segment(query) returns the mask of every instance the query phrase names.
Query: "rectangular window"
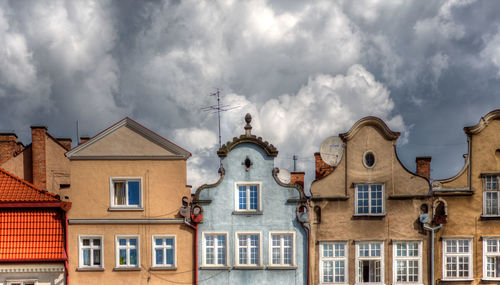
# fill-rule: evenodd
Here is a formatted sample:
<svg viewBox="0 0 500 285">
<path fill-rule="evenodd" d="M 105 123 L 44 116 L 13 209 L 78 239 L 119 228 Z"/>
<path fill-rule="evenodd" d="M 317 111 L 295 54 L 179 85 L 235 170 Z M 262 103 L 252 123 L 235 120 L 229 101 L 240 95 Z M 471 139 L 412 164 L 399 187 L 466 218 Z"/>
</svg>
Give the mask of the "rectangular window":
<svg viewBox="0 0 500 285">
<path fill-rule="evenodd" d="M 79 268 L 103 268 L 102 255 L 102 236 L 79 236 Z"/>
<path fill-rule="evenodd" d="M 393 245 L 393 283 L 396 284 L 412 284 L 410 283 L 422 284 L 422 255 L 421 242 L 413 241 L 409 241 L 407 242 L 394 242 Z"/>
<path fill-rule="evenodd" d="M 484 215 L 497 216 L 499 215 L 500 211 L 499 189 L 498 176 L 494 175 L 484 175 L 483 178 L 483 207 Z"/>
<path fill-rule="evenodd" d="M 203 260 L 204 266 L 227 266 L 227 233 L 204 233 L 203 244 L 203 254 L 204 252 Z"/>
<path fill-rule="evenodd" d="M 7 280 L 6 283 L 8 285 L 36 285 L 38 284 L 37 280 L 29 279 L 31 280 Z"/>
<path fill-rule="evenodd" d="M 448 280 L 472 280 L 472 269 L 473 265 L 472 254 L 472 239 L 443 239 L 443 279 Z"/>
<path fill-rule="evenodd" d="M 142 178 L 112 178 L 110 183 L 111 203 L 111 207 L 118 208 L 142 208 Z"/>
<path fill-rule="evenodd" d="M 329 242 L 327 243 L 320 243 L 320 280 L 321 284 L 348 284 L 348 272 L 347 268 L 348 264 L 348 252 L 347 243 L 343 242 Z"/>
<path fill-rule="evenodd" d="M 382 284 L 384 283 L 384 242 L 363 242 L 361 243 L 357 243 L 356 246 L 356 276 L 357 283 Z"/>
<path fill-rule="evenodd" d="M 140 258 L 139 257 L 139 236 L 116 236 L 116 267 L 139 267 L 140 263 L 139 262 Z"/>
<path fill-rule="evenodd" d="M 237 265 L 248 266 L 257 266 L 261 264 L 260 260 L 261 252 L 261 242 L 260 233 L 237 233 L 236 236 L 236 258 L 235 258 Z"/>
<path fill-rule="evenodd" d="M 500 238 L 483 238 L 483 279 L 488 280 L 500 280 Z"/>
<path fill-rule="evenodd" d="M 270 232 L 270 248 L 269 252 L 270 256 L 270 266 L 295 266 L 295 232 Z"/>
<path fill-rule="evenodd" d="M 383 215 L 385 211 L 384 208 L 384 188 L 382 184 L 360 184 L 356 186 L 356 201 L 355 214 L 362 215 Z"/>
<path fill-rule="evenodd" d="M 260 183 L 247 183 L 245 184 L 236 184 L 236 193 L 235 197 L 236 199 L 235 203 L 235 207 L 237 211 L 260 211 Z"/>
<path fill-rule="evenodd" d="M 153 267 L 166 267 L 170 268 L 176 266 L 176 249 L 175 236 L 153 236 L 152 251 L 152 256 L 153 260 L 152 261 Z"/>
</svg>

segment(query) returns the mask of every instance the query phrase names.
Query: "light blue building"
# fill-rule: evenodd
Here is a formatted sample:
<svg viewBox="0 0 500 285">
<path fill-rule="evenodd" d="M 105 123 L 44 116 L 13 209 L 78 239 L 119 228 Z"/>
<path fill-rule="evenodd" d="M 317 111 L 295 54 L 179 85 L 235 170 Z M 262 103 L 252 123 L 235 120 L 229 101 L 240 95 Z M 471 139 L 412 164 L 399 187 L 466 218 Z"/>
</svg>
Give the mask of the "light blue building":
<svg viewBox="0 0 500 285">
<path fill-rule="evenodd" d="M 303 189 L 299 184 L 285 184 L 277 178 L 278 169 L 274 169 L 274 159 L 279 153 L 274 146 L 251 134 L 251 117 L 249 113 L 245 117 L 245 134 L 222 146 L 217 153 L 222 159 L 222 166 L 219 170 L 220 178 L 215 184 L 202 186 L 197 189 L 193 201 L 193 205 L 200 205 L 203 210 L 203 220 L 198 226 L 198 276 L 199 284 L 215 284 L 219 285 L 230 284 L 301 284 L 307 284 L 307 261 L 308 251 L 307 214 L 304 210 L 306 201 Z M 300 223 L 297 217 L 305 223 Z"/>
</svg>

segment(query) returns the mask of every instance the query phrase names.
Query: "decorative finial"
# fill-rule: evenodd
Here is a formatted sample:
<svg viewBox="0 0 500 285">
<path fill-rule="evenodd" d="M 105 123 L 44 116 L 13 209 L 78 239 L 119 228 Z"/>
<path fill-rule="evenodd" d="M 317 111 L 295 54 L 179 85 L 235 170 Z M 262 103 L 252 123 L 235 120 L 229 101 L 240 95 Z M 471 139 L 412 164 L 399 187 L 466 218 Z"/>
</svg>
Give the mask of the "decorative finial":
<svg viewBox="0 0 500 285">
<path fill-rule="evenodd" d="M 252 126 L 251 127 L 250 123 L 252 119 L 250 112 L 249 114 L 248 112 L 245 116 L 245 120 L 247 124 L 246 125 L 244 128 L 245 130 L 245 135 L 247 136 L 251 136 L 251 132 Z"/>
</svg>

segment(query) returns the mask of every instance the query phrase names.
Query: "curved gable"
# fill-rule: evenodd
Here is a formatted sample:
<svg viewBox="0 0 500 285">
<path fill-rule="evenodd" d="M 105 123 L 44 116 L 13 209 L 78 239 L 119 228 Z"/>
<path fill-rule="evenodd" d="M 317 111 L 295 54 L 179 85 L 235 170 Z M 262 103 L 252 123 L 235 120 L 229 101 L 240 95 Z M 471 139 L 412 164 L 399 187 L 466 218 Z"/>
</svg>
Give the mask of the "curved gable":
<svg viewBox="0 0 500 285">
<path fill-rule="evenodd" d="M 497 109 L 490 112 L 486 115 L 480 119 L 479 123 L 473 126 L 465 127 L 464 130 L 466 134 L 471 135 L 477 134 L 483 130 L 489 123 L 490 122 L 494 120 L 500 120 L 500 109 Z"/>
<path fill-rule="evenodd" d="M 344 140 L 349 140 L 353 138 L 359 130 L 360 130 L 365 126 L 372 126 L 380 132 L 385 139 L 390 140 L 396 140 L 400 136 L 400 132 L 394 132 L 386 125 L 384 121 L 376 117 L 368 116 L 357 121 L 349 131 L 345 133 L 338 135 Z"/>
</svg>

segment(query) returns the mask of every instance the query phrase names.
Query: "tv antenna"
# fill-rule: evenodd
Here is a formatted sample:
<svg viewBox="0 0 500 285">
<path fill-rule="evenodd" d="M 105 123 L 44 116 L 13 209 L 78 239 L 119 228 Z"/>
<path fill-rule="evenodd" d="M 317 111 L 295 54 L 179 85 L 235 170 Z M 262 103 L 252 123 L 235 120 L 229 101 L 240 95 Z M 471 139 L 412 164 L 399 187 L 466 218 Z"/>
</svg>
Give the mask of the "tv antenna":
<svg viewBox="0 0 500 285">
<path fill-rule="evenodd" d="M 230 105 L 221 105 L 220 94 L 220 90 L 217 88 L 216 92 L 213 93 L 208 96 L 215 96 L 217 100 L 217 104 L 208 106 L 201 109 L 202 110 L 206 112 L 210 112 L 210 114 L 217 113 L 218 121 L 218 136 L 219 148 L 222 146 L 221 141 L 221 123 L 220 125 L 221 112 L 225 112 L 234 109 L 241 107 L 239 106 L 235 106 L 231 107 Z M 222 162 L 220 158 L 220 165 L 222 168 Z"/>
</svg>

